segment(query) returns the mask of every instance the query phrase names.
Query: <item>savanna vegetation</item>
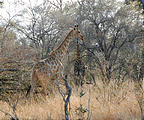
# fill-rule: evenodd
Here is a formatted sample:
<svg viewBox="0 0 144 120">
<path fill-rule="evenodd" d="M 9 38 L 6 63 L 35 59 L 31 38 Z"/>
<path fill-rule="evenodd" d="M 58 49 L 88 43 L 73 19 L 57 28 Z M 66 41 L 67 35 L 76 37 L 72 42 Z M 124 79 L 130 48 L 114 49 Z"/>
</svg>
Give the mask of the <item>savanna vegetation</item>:
<svg viewBox="0 0 144 120">
<path fill-rule="evenodd" d="M 69 119 L 76 120 L 141 120 L 144 116 L 144 95 L 143 86 L 144 64 L 144 6 L 144 0 L 127 0 L 123 1 L 117 0 L 80 0 L 76 1 L 52 0 L 42 0 L 39 2 L 36 0 L 30 0 L 27 2 L 23 0 L 11 1 L 0 1 L 0 85 L 0 119 L 3 120 L 7 119 L 16 120 L 30 119 L 39 120 L 60 120 L 65 119 L 64 101 L 55 84 L 50 84 L 47 86 L 48 90 L 48 94 L 45 101 L 40 92 L 42 88 L 38 82 L 33 100 L 32 102 L 30 95 L 26 96 L 28 90 L 31 83 L 31 74 L 34 64 L 43 59 L 47 58 L 50 52 L 56 48 L 64 39 L 68 32 L 74 25 L 79 25 L 79 29 L 83 35 L 84 40 L 79 42 L 75 39 L 71 42 L 64 60 L 64 71 L 67 75 L 67 79 L 72 89 L 72 93 L 69 104 Z M 84 66 L 84 71 L 76 67 L 81 72 L 83 72 L 82 76 L 75 73 L 75 63 L 77 58 L 77 44 L 79 44 L 79 51 L 81 62 Z M 9 4 L 7 8 L 5 4 Z"/>
</svg>

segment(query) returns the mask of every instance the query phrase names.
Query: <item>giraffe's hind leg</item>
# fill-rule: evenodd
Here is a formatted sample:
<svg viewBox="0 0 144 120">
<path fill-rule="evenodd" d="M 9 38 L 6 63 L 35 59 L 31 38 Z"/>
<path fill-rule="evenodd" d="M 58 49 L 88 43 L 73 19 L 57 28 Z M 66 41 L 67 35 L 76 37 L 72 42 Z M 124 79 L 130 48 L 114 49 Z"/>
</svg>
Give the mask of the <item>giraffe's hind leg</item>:
<svg viewBox="0 0 144 120">
<path fill-rule="evenodd" d="M 48 76 L 45 74 L 44 74 L 40 76 L 39 79 L 42 89 L 41 93 L 42 93 L 43 98 L 46 99 L 47 92 L 47 88 Z"/>
<path fill-rule="evenodd" d="M 35 71 L 33 71 L 32 74 L 31 84 L 30 93 L 30 97 L 33 97 L 34 92 L 37 80 L 38 80 L 37 75 Z"/>
</svg>

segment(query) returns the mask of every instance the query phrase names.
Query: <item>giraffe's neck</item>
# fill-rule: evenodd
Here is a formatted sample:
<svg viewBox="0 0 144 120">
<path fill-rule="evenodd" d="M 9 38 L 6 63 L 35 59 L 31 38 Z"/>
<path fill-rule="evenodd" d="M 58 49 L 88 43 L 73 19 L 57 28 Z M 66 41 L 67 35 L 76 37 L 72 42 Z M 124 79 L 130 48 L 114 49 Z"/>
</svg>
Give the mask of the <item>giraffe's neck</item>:
<svg viewBox="0 0 144 120">
<path fill-rule="evenodd" d="M 76 57 L 77 55 L 77 61 L 80 61 L 80 51 L 78 41 L 77 43 L 77 52 Z"/>
<path fill-rule="evenodd" d="M 67 52 L 67 50 L 71 41 L 72 41 L 72 37 L 73 31 L 72 29 L 65 38 L 63 42 L 53 51 L 49 54 L 54 54 L 60 61 L 64 61 L 63 60 Z"/>
</svg>

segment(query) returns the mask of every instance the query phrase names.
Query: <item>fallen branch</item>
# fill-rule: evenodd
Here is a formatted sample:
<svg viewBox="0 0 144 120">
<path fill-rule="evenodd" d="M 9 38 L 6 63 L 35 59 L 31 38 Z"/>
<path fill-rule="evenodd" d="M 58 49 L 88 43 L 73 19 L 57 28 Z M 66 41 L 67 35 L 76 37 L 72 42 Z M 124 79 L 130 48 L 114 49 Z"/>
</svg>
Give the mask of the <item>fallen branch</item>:
<svg viewBox="0 0 144 120">
<path fill-rule="evenodd" d="M 4 71 L 13 71 L 11 72 L 16 71 L 21 71 L 19 69 L 15 69 L 5 68 L 0 68 L 0 73 Z"/>
</svg>

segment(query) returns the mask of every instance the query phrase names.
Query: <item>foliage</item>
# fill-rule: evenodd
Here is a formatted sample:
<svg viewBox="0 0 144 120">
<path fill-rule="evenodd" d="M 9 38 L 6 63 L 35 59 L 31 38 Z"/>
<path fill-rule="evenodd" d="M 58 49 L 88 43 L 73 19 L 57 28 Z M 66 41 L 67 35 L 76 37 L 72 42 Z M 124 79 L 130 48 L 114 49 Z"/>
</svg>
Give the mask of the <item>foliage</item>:
<svg viewBox="0 0 144 120">
<path fill-rule="evenodd" d="M 139 10 L 143 9 L 144 11 L 144 1 L 142 0 L 125 0 L 125 2 L 127 5 L 131 5 L 133 8 L 133 5 L 135 9 Z"/>
</svg>

